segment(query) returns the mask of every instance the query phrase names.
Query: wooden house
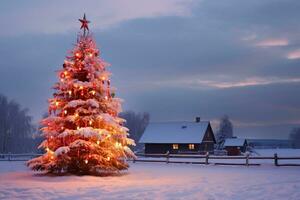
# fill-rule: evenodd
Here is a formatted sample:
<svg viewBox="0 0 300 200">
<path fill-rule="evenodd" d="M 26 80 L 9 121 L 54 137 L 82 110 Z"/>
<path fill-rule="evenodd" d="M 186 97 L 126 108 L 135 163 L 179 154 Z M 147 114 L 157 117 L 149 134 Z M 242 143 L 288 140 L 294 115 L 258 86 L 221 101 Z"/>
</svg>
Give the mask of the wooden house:
<svg viewBox="0 0 300 200">
<path fill-rule="evenodd" d="M 247 146 L 247 141 L 246 139 L 238 138 L 227 138 L 225 141 L 223 146 L 225 150 L 226 150 L 228 155 L 240 155 L 243 151 L 243 154 L 246 150 Z"/>
<path fill-rule="evenodd" d="M 196 118 L 196 122 L 168 122 L 150 123 L 147 127 L 139 142 L 145 144 L 145 154 L 159 154 L 168 152 L 173 154 L 182 153 L 198 153 L 213 152 L 214 148 L 214 144 L 216 143 L 215 137 L 213 131 L 211 127 L 210 122 L 206 121 L 200 121 L 200 118 Z"/>
</svg>

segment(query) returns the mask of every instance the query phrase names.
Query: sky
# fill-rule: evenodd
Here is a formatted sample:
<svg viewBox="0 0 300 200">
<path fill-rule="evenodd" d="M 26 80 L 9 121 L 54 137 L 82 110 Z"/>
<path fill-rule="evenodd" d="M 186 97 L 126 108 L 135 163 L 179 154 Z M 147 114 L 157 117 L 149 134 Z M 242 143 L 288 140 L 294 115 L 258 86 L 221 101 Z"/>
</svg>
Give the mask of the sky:
<svg viewBox="0 0 300 200">
<path fill-rule="evenodd" d="M 192 121 L 197 115 L 203 120 L 210 120 L 215 128 L 221 116 L 227 114 L 234 124 L 234 134 L 239 137 L 256 138 L 287 138 L 292 128 L 300 125 L 300 11 L 300 0 L 253 0 L 249 1 L 231 0 L 100 0 L 81 1 L 77 0 L 70 1 L 2 0 L 0 5 L 0 93 L 28 108 L 35 121 L 39 121 L 47 109 L 47 100 L 53 93 L 52 86 L 57 80 L 55 71 L 61 68 L 65 57 L 76 41 L 80 25 L 78 19 L 85 13 L 91 22 L 89 26 L 101 51 L 101 57 L 112 65 L 109 70 L 113 73 L 112 85 L 117 88 L 117 96 L 124 99 L 123 109 L 150 113 L 151 121 Z"/>
</svg>

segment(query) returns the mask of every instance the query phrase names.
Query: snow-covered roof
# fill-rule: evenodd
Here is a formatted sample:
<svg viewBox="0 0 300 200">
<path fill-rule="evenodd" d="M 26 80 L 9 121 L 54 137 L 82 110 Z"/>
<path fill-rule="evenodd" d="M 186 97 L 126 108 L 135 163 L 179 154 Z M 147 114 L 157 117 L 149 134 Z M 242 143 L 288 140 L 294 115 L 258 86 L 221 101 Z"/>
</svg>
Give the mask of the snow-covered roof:
<svg viewBox="0 0 300 200">
<path fill-rule="evenodd" d="M 232 146 L 243 146 L 246 140 L 241 138 L 227 138 L 225 141 L 224 145 L 222 146 L 226 147 L 227 145 L 227 147 Z"/>
<path fill-rule="evenodd" d="M 139 142 L 142 143 L 201 143 L 205 134 L 206 131 L 210 123 L 207 121 L 201 121 L 197 123 L 195 122 L 169 122 L 149 123 L 149 124 L 146 129 Z"/>
</svg>

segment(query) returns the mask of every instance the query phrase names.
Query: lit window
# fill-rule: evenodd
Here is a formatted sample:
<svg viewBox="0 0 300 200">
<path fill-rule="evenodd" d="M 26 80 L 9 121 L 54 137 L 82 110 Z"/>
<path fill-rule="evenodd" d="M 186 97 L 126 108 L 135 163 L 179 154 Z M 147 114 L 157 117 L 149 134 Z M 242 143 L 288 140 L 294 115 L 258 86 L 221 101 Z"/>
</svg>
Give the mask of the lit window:
<svg viewBox="0 0 300 200">
<path fill-rule="evenodd" d="M 189 144 L 189 149 L 191 150 L 195 149 L 195 148 L 194 144 Z"/>
<path fill-rule="evenodd" d="M 173 149 L 178 149 L 178 144 L 173 144 Z"/>
</svg>

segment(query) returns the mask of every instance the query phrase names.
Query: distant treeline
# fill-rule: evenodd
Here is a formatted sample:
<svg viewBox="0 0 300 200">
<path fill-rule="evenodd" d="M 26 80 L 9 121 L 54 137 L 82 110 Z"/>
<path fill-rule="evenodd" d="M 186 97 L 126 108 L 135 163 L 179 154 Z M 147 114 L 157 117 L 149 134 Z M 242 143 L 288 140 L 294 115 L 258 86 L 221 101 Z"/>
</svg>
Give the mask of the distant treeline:
<svg viewBox="0 0 300 200">
<path fill-rule="evenodd" d="M 136 146 L 131 148 L 134 150 L 142 150 L 144 146 L 143 144 L 139 144 L 138 142 L 142 135 L 150 120 L 150 116 L 148 112 L 139 113 L 132 111 L 126 111 L 120 114 L 120 116 L 126 120 L 125 126 L 129 129 L 129 137 L 135 140 L 136 144 Z"/>
<path fill-rule="evenodd" d="M 21 153 L 42 152 L 36 148 L 42 140 L 41 132 L 38 129 L 42 127 L 37 127 L 33 125 L 32 118 L 28 113 L 28 109 L 22 107 L 16 102 L 12 100 L 8 100 L 6 96 L 0 94 L 0 153 Z M 124 111 L 126 112 L 120 113 L 120 117 L 126 119 L 125 126 L 129 128 L 129 137 L 135 140 L 138 146 L 132 148 L 135 150 L 143 150 L 143 145 L 138 143 L 139 140 L 148 124 L 150 120 L 150 116 L 149 113 L 143 112 L 144 113 L 139 113 L 132 111 Z M 229 119 L 230 118 L 226 115 L 220 119 L 220 123 L 219 128 L 216 133 L 217 147 L 220 147 L 224 140 L 233 136 L 233 125 Z M 300 127 L 296 127 L 290 131 L 289 139 L 292 141 L 294 148 L 300 148 Z M 44 117 L 47 115 L 46 113 Z"/>
<path fill-rule="evenodd" d="M 33 138 L 33 134 L 36 130 L 32 122 L 32 117 L 28 115 L 28 109 L 24 109 L 16 102 L 12 100 L 8 100 L 6 96 L 0 94 L 0 153 L 18 153 L 31 152 L 35 152 L 37 143 L 38 142 L 36 138 Z"/>
<path fill-rule="evenodd" d="M 20 104 L 13 100 L 9 100 L 5 95 L 0 94 L 0 153 L 30 153 L 41 152 L 42 150 L 36 149 L 43 139 L 39 130 L 40 127 L 34 126 L 32 118 L 28 113 L 28 109 L 22 108 Z M 120 114 L 122 118 L 126 119 L 126 126 L 130 129 L 129 133 L 131 138 L 137 142 L 140 138 L 145 129 L 148 124 L 150 117 L 148 113 L 136 113 L 133 111 L 127 111 Z M 137 145 L 134 149 L 135 149 L 142 146 Z M 46 113 L 43 117 L 47 116 Z"/>
<path fill-rule="evenodd" d="M 259 147 L 264 147 L 262 146 L 266 145 L 269 147 L 276 148 L 285 147 L 289 146 L 293 148 L 300 148 L 300 127 L 294 127 L 290 132 L 288 140 L 282 140 L 280 143 L 279 140 L 273 139 L 267 139 L 249 140 L 247 141 L 258 146 Z M 224 142 L 225 142 L 226 138 L 230 138 L 234 136 L 233 131 L 233 124 L 229 118 L 228 115 L 225 115 L 219 119 L 220 122 L 218 130 L 216 131 L 217 147 L 219 149 L 221 149 Z M 274 143 L 274 146 L 272 146 L 272 143 Z"/>
</svg>

